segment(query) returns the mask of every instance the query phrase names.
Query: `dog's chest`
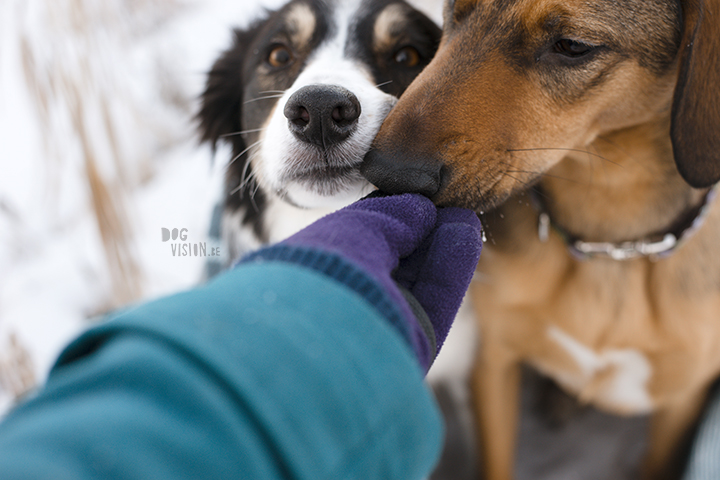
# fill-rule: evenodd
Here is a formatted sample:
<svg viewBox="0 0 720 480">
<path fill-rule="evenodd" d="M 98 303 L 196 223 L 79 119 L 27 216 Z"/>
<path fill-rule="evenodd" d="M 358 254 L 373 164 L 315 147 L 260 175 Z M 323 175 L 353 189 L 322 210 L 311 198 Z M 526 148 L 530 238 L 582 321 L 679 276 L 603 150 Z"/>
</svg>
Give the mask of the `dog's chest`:
<svg viewBox="0 0 720 480">
<path fill-rule="evenodd" d="M 520 359 L 556 381 L 566 390 L 586 402 L 616 413 L 629 414 L 649 413 L 656 405 L 650 388 L 657 369 L 647 352 L 652 350 L 652 341 L 646 334 L 649 310 L 642 300 L 621 304 L 614 300 L 616 293 L 610 285 L 600 284 L 600 288 L 593 291 L 587 279 L 578 279 L 575 285 L 557 287 L 570 279 L 564 274 L 530 268 L 533 262 L 528 262 L 523 270 L 508 269 L 505 276 L 495 275 L 475 287 L 474 303 L 480 306 L 481 342 L 490 342 L 507 347 Z M 483 254 L 492 257 L 489 247 Z"/>
<path fill-rule="evenodd" d="M 546 331 L 546 341 L 559 350 L 561 356 L 565 356 L 567 361 L 566 365 L 549 363 L 544 357 L 530 358 L 529 362 L 540 371 L 554 379 L 567 390 L 574 394 L 583 402 L 592 403 L 598 406 L 623 414 L 639 414 L 651 412 L 655 406 L 649 390 L 649 383 L 653 374 L 653 367 L 648 358 L 641 350 L 632 348 L 607 348 L 599 350 L 591 348 L 556 326 L 549 326 Z"/>
<path fill-rule="evenodd" d="M 288 204 L 281 200 L 272 197 L 268 202 L 268 206 L 264 214 L 265 229 L 269 243 L 275 243 L 283 240 L 296 233 L 334 210 L 332 207 L 325 208 L 303 209 Z"/>
<path fill-rule="evenodd" d="M 688 276 L 677 265 L 687 264 L 693 248 L 689 246 L 664 263 L 600 261 L 580 262 L 572 258 L 561 240 L 555 237 L 543 245 L 537 239 L 535 214 L 525 225 L 521 216 L 515 215 L 517 231 L 504 233 L 505 249 L 488 244 L 481 258 L 478 278 L 471 288 L 481 326 L 481 343 L 509 350 L 514 357 L 535 367 L 582 400 L 612 412 L 622 414 L 643 414 L 663 406 L 680 392 L 695 389 L 713 375 L 720 364 L 716 346 L 718 337 L 712 300 L 691 295 L 682 286 L 688 282 Z"/>
<path fill-rule="evenodd" d="M 608 263 L 607 270 L 574 266 L 569 268 L 553 256 L 518 259 L 519 263 L 498 261 L 491 248 L 486 248 L 480 269 L 486 269 L 487 278 L 479 280 L 474 288 L 473 303 L 477 305 L 481 328 L 481 344 L 492 344 L 511 351 L 513 356 L 552 378 L 582 401 L 616 414 L 645 414 L 662 407 L 684 392 L 697 390 L 717 373 L 720 362 L 716 346 L 720 340 L 713 315 L 706 312 L 707 306 L 693 298 L 680 298 L 672 293 L 675 287 L 665 286 L 653 290 L 656 275 L 641 267 L 621 270 Z"/>
</svg>

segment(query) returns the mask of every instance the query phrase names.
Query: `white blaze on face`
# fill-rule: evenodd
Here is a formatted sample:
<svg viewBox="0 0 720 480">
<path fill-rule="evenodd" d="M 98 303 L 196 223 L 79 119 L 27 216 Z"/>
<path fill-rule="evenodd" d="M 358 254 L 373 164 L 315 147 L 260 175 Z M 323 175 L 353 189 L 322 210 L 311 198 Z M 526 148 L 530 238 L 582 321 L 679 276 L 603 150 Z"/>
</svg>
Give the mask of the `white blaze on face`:
<svg viewBox="0 0 720 480">
<path fill-rule="evenodd" d="M 599 353 L 582 344 L 559 328 L 552 326 L 547 331 L 548 337 L 567 352 L 574 360 L 581 373 L 557 370 L 538 365 L 538 369 L 549 375 L 566 388 L 576 393 L 582 398 L 583 394 L 590 395 L 587 399 L 603 407 L 615 410 L 619 413 L 630 414 L 650 413 L 653 409 L 653 402 L 646 387 L 652 375 L 652 368 L 646 357 L 636 349 L 621 349 L 605 350 Z"/>
<path fill-rule="evenodd" d="M 338 85 L 349 91 L 357 97 L 361 107 L 361 113 L 355 130 L 346 140 L 332 148 L 333 163 L 349 167 L 358 167 L 385 118 L 398 99 L 381 91 L 374 83 L 371 72 L 360 61 L 347 56 L 346 47 L 351 24 L 362 1 L 343 1 L 333 16 L 331 30 L 333 37 L 325 40 L 309 58 L 305 67 L 294 83 L 279 100 L 261 137 L 261 144 L 253 160 L 258 179 L 266 189 L 285 197 L 293 204 L 307 208 L 331 206 L 335 208 L 346 205 L 372 190 L 371 186 L 357 173 L 342 178 L 330 188 L 308 181 L 289 180 L 299 160 L 306 164 L 310 162 L 326 162 L 320 149 L 306 144 L 294 136 L 288 128 L 288 120 L 284 114 L 284 108 L 289 98 L 300 89 L 309 85 Z M 290 14 L 298 21 L 308 15 L 314 15 L 308 7 L 294 9 Z M 303 22 L 314 25 L 315 21 Z M 301 35 L 309 35 L 306 30 Z"/>
</svg>

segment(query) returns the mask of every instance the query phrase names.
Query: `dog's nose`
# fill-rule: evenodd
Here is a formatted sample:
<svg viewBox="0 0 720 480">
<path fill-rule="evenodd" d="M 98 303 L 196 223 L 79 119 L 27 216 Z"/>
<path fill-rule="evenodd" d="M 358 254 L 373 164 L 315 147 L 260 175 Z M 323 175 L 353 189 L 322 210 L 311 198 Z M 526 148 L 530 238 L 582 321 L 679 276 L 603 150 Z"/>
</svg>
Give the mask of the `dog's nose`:
<svg viewBox="0 0 720 480">
<path fill-rule="evenodd" d="M 355 130 L 361 111 L 361 106 L 356 96 L 348 90 L 342 87 L 334 85 L 309 85 L 298 90 L 289 98 L 284 109 L 284 114 L 288 120 L 288 126 L 291 132 L 300 140 L 325 148 L 343 141 Z"/>
<path fill-rule="evenodd" d="M 408 193 L 419 193 L 432 198 L 441 188 L 446 181 L 447 170 L 443 168 L 441 163 L 436 161 L 413 158 L 411 153 L 405 154 L 374 148 L 367 153 L 360 167 L 361 174 L 371 183 L 381 190 L 391 194 Z"/>
</svg>

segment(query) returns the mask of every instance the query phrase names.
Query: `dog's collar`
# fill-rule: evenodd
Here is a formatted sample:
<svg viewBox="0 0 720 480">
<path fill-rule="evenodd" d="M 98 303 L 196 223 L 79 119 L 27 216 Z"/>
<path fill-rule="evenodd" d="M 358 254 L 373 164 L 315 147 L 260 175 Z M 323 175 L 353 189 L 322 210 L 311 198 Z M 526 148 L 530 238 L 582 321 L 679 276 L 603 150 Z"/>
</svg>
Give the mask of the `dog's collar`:
<svg viewBox="0 0 720 480">
<path fill-rule="evenodd" d="M 699 205 L 689 210 L 676 221 L 671 228 L 664 232 L 658 233 L 637 241 L 615 242 L 588 242 L 579 239 L 552 221 L 542 199 L 538 186 L 531 189 L 531 197 L 535 206 L 539 212 L 538 221 L 538 234 L 540 241 L 544 243 L 548 241 L 551 227 L 562 238 L 570 252 L 578 259 L 585 260 L 592 258 L 609 258 L 620 261 L 629 260 L 644 257 L 654 261 L 667 257 L 671 254 L 694 234 L 703 224 L 707 216 L 710 204 L 716 198 L 719 183 L 710 188 Z"/>
</svg>

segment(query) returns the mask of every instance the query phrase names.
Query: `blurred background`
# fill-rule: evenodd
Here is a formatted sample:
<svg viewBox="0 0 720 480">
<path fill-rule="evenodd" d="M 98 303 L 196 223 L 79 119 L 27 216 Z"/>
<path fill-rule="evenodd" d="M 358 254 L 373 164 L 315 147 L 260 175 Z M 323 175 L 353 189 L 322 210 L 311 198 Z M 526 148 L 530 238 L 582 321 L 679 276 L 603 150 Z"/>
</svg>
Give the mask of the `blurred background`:
<svg viewBox="0 0 720 480">
<path fill-rule="evenodd" d="M 100 315 L 126 304 L 182 289 L 201 280 L 206 258 L 173 256 L 170 244 L 162 242 L 161 229 L 187 229 L 187 243 L 206 242 L 212 207 L 219 196 L 226 152 L 218 152 L 216 162 L 209 147 L 199 145 L 194 117 L 207 72 L 220 51 L 229 45 L 232 26 L 243 26 L 259 15 L 263 7 L 278 7 L 285 0 L 1 0 L 0 5 L 0 413 L 31 388 L 42 381 L 63 345 Z"/>
</svg>

